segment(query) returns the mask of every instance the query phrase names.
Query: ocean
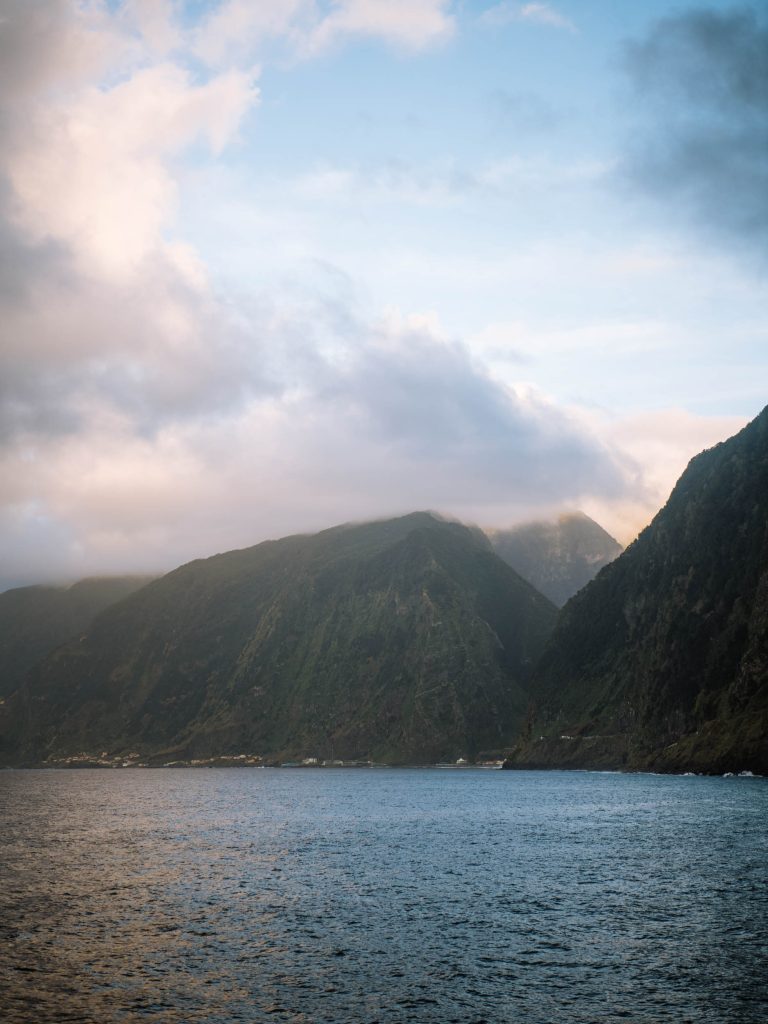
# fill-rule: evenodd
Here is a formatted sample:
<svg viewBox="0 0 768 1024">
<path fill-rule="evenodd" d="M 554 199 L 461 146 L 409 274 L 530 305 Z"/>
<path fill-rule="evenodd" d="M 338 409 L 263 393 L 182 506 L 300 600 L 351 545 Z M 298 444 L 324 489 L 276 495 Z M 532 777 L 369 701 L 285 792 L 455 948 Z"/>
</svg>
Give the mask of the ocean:
<svg viewBox="0 0 768 1024">
<path fill-rule="evenodd" d="M 157 1021 L 163 1024 L 277 1022 L 480 1024 L 585 1024 L 620 1021 L 635 1024 L 765 1024 L 768 1019 L 768 780 L 565 772 L 509 772 L 475 769 L 196 769 L 0 771 L 0 1019 L 6 1024 Z"/>
</svg>

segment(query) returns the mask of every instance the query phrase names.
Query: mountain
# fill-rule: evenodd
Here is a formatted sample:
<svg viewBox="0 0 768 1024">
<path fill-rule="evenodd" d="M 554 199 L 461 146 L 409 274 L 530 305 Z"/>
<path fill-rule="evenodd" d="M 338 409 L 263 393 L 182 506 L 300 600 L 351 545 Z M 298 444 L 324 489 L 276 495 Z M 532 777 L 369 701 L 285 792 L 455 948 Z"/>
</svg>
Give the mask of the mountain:
<svg viewBox="0 0 768 1024">
<path fill-rule="evenodd" d="M 519 574 L 559 607 L 588 583 L 600 569 L 616 558 L 623 550 L 620 544 L 592 519 L 580 512 L 562 514 L 555 521 L 537 521 L 502 530 L 487 531 L 493 550 Z"/>
<path fill-rule="evenodd" d="M 532 684 L 534 699 L 522 738 L 509 760 L 510 767 L 621 767 L 665 771 L 768 771 L 768 407 L 738 435 L 693 459 L 662 510 L 636 541 L 565 606 Z"/>
<path fill-rule="evenodd" d="M 89 627 L 96 614 L 144 586 L 155 577 L 149 576 L 123 576 L 84 579 L 68 587 L 32 586 L 17 588 L 0 593 L 0 698 L 8 695 L 20 685 L 30 668 L 57 647 L 83 632 Z"/>
<path fill-rule="evenodd" d="M 310 757 L 419 762 L 472 757 L 481 749 L 504 749 L 519 729 L 528 699 L 525 685 L 555 621 L 556 609 L 492 552 L 485 537 L 424 512 L 393 520 L 339 527 L 311 536 L 296 536 L 190 563 L 170 573 L 98 616 L 86 636 L 54 652 L 0 710 L 0 763 L 32 763 L 79 754 L 90 756 L 134 754 L 161 761 L 243 753 L 274 757 Z"/>
</svg>

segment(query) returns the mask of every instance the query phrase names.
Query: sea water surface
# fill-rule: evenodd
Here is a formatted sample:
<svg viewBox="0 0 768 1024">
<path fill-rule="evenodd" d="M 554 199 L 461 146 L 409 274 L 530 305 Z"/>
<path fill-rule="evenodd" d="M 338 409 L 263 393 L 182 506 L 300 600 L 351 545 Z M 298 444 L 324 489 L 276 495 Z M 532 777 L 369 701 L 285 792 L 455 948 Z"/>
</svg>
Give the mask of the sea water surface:
<svg viewBox="0 0 768 1024">
<path fill-rule="evenodd" d="M 165 769 L 167 770 L 0 771 L 0 1019 L 7 1024 L 61 1022 L 254 1022 L 566 1024 L 629 1021 L 633 1024 L 764 1024 L 768 1019 L 768 780 L 462 770 Z"/>
</svg>

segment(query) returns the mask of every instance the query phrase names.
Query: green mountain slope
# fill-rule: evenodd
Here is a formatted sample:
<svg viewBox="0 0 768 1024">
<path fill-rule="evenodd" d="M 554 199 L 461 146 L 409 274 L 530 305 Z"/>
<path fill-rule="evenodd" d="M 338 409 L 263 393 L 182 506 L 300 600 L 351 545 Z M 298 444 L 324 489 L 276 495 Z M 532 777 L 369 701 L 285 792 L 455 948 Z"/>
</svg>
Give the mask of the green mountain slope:
<svg viewBox="0 0 768 1024">
<path fill-rule="evenodd" d="M 293 537 L 191 563 L 163 577 L 97 618 L 86 637 L 53 653 L 0 713 L 0 761 L 37 761 L 79 752 L 137 752 L 144 756 L 189 758 L 229 753 L 424 762 L 472 755 L 481 748 L 502 748 L 518 730 L 528 699 L 524 685 L 554 623 L 556 609 L 491 552 L 486 541 L 460 525 L 419 513 L 396 520 L 337 528 L 312 536 Z"/>
<path fill-rule="evenodd" d="M 31 667 L 57 647 L 86 630 L 98 613 L 144 586 L 151 580 L 152 576 L 123 576 L 85 579 L 69 587 L 33 586 L 13 589 L 0 594 L 0 697 L 5 697 L 18 687 Z"/>
<path fill-rule="evenodd" d="M 537 521 L 502 530 L 487 531 L 493 550 L 520 575 L 560 608 L 606 565 L 615 559 L 623 550 L 620 544 L 592 519 L 580 512 L 562 514 L 555 521 Z"/>
<path fill-rule="evenodd" d="M 632 546 L 566 605 L 533 681 L 535 700 L 523 739 L 510 759 L 511 765 L 566 767 L 624 766 L 654 770 L 735 771 L 768 771 L 768 408 L 738 435 L 693 459 L 663 509 Z"/>
</svg>

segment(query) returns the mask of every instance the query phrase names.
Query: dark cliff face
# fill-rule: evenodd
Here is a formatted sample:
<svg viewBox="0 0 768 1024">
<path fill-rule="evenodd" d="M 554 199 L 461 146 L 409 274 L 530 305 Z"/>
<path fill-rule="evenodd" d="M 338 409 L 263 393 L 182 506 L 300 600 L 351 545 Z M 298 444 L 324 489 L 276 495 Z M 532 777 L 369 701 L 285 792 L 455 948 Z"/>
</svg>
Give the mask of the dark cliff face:
<svg viewBox="0 0 768 1024">
<path fill-rule="evenodd" d="M 632 546 L 566 605 L 535 676 L 533 704 L 524 736 L 510 761 L 516 765 L 637 767 L 645 769 L 711 771 L 739 770 L 768 771 L 768 408 L 739 434 L 692 460 L 663 509 Z"/>
<path fill-rule="evenodd" d="M 490 551 L 486 543 L 464 527 L 421 513 L 395 520 L 333 529 L 317 535 L 288 538 L 184 565 L 100 616 L 84 638 L 55 652 L 6 705 L 0 718 L 0 762 L 32 762 L 79 752 L 138 752 L 144 756 L 202 757 L 230 753 L 425 762 L 447 757 L 472 756 L 477 750 L 503 748 L 518 731 L 528 698 L 524 687 L 554 622 L 556 609 Z"/>
<path fill-rule="evenodd" d="M 0 697 L 5 697 L 18 687 L 31 667 L 41 660 L 57 647 L 88 629 L 96 615 L 111 605 L 146 585 L 153 578 L 148 576 L 123 576 L 85 579 L 69 587 L 33 586 L 13 589 L 0 594 Z"/>
<path fill-rule="evenodd" d="M 490 530 L 488 535 L 494 551 L 517 572 L 560 608 L 604 567 L 615 559 L 622 551 L 621 545 L 593 520 L 581 513 L 562 514 L 557 520 L 527 523 L 505 530 Z"/>
</svg>

